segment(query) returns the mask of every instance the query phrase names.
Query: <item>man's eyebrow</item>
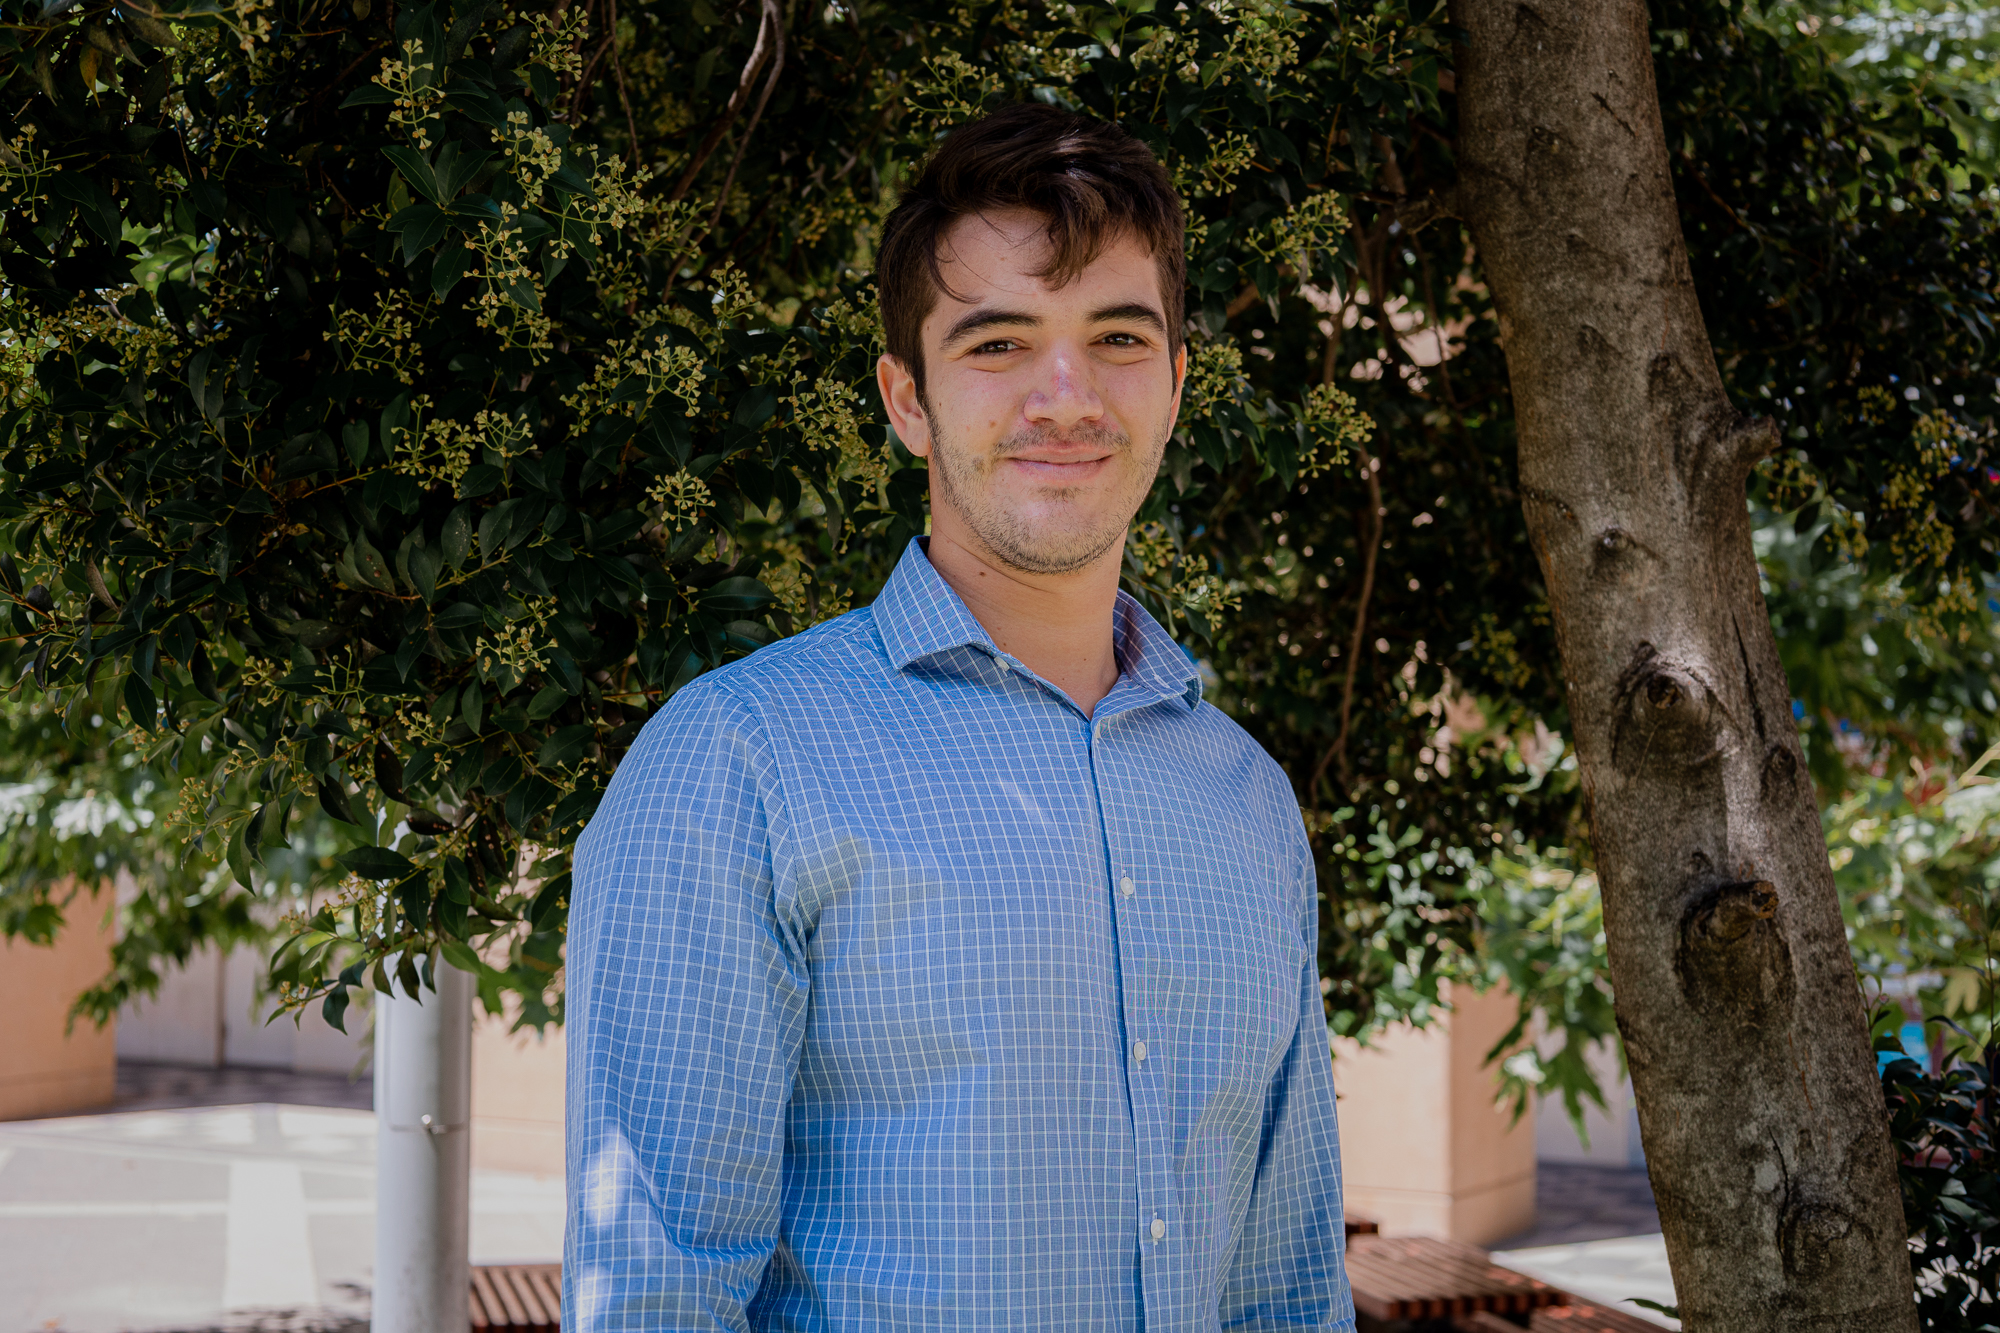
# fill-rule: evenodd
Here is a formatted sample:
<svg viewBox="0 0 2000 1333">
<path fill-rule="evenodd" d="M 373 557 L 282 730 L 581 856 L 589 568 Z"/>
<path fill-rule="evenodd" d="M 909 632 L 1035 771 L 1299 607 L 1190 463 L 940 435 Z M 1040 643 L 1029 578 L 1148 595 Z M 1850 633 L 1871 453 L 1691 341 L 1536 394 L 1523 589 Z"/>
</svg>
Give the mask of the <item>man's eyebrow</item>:
<svg viewBox="0 0 2000 1333">
<path fill-rule="evenodd" d="M 1155 308 L 1141 303 L 1134 302 L 1103 308 L 1093 312 L 1090 318 L 1093 323 L 1132 321 L 1146 324 L 1163 334 L 1167 331 L 1163 317 Z"/>
<path fill-rule="evenodd" d="M 1025 328 L 1039 327 L 1041 320 L 1036 316 L 1021 312 L 993 309 L 973 311 L 961 318 L 944 333 L 941 346 L 949 347 L 975 333 L 989 329 L 1002 327 Z"/>
</svg>

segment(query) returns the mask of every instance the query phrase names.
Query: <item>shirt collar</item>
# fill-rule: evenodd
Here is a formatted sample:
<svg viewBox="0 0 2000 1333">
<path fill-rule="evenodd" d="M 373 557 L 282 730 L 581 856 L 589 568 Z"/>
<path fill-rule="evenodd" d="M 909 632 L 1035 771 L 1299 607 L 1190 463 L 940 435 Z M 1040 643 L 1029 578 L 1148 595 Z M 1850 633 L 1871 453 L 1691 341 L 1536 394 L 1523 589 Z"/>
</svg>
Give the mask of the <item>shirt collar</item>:
<svg viewBox="0 0 2000 1333">
<path fill-rule="evenodd" d="M 892 666 L 899 671 L 937 653 L 968 646 L 996 657 L 1003 655 L 952 588 L 941 577 L 929 561 L 922 537 L 913 539 L 872 606 L 873 622 Z M 1177 700 L 1191 710 L 1199 704 L 1202 693 L 1201 677 L 1192 660 L 1135 598 L 1120 589 L 1114 611 L 1114 644 L 1123 677 L 1162 698 Z"/>
</svg>

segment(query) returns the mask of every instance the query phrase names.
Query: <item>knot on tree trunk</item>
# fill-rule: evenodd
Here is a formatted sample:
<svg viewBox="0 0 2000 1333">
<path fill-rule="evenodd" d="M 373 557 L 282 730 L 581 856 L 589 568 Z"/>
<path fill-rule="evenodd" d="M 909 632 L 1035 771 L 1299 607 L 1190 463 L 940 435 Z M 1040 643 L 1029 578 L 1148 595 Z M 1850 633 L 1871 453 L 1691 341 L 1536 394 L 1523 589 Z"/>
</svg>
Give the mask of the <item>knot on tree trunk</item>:
<svg viewBox="0 0 2000 1333">
<path fill-rule="evenodd" d="M 1779 1243 L 1786 1273 L 1795 1280 L 1814 1280 L 1829 1274 L 1845 1256 L 1843 1242 L 1856 1232 L 1858 1223 L 1852 1215 L 1837 1205 L 1817 1200 L 1799 1200 L 1788 1204 L 1781 1215 Z"/>
<path fill-rule="evenodd" d="M 1673 444 L 1675 469 L 1692 496 L 1728 496 L 1731 503 L 1741 503 L 1736 492 L 1756 462 L 1776 449 L 1781 439 L 1775 421 L 1742 413 L 1731 406 L 1707 375 L 1693 374 L 1674 351 L 1662 351 L 1648 364 L 1648 404 L 1663 417 Z"/>
<path fill-rule="evenodd" d="M 1767 802 L 1792 796 L 1800 772 L 1798 760 L 1792 749 L 1782 743 L 1772 743 L 1767 747 L 1765 760 L 1760 773 L 1760 799 Z"/>
<path fill-rule="evenodd" d="M 1676 974 L 1688 1002 L 1703 1015 L 1732 1027 L 1758 1027 L 1788 1011 L 1796 990 L 1789 946 L 1777 921 L 1779 895 L 1775 885 L 1761 879 L 1718 883 L 1698 881 L 1688 894 L 1675 962 Z M 1699 866 L 1706 866 L 1706 858 L 1696 858 Z"/>
<path fill-rule="evenodd" d="M 1697 922 L 1697 927 L 1713 940 L 1730 944 L 1740 939 L 1760 922 L 1775 919 L 1778 896 L 1774 885 L 1765 880 L 1726 884 L 1720 887 L 1711 901 L 1702 911 L 1705 919 Z"/>
<path fill-rule="evenodd" d="M 1653 644 L 1642 642 L 1616 685 L 1612 745 L 1612 765 L 1627 777 L 1636 777 L 1651 764 L 1681 770 L 1707 765 L 1724 754 L 1721 731 L 1728 714 L 1703 672 L 1696 664 L 1660 653 Z"/>
</svg>

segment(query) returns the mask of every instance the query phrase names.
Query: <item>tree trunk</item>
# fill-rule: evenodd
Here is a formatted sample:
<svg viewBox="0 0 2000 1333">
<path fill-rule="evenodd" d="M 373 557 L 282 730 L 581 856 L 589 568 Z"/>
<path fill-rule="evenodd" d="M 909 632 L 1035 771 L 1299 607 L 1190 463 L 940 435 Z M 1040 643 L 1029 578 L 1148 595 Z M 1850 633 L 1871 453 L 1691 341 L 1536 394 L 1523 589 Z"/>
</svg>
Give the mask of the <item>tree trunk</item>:
<svg viewBox="0 0 2000 1333">
<path fill-rule="evenodd" d="M 1470 225 L 1496 300 L 1518 419 L 1521 491 L 1552 604 L 1602 889 L 1612 982 L 1684 1327 L 1699 1333 L 1917 1329 L 1894 1158 L 1832 876 L 1751 546 L 1744 490 L 1750 466 L 1777 443 L 1771 423 L 1744 417 L 1726 399 L 1689 274 L 1668 167 L 1642 0 L 1451 0 L 1452 19 L 1469 34 L 1458 71 L 1460 179 L 1450 208 Z"/>
</svg>

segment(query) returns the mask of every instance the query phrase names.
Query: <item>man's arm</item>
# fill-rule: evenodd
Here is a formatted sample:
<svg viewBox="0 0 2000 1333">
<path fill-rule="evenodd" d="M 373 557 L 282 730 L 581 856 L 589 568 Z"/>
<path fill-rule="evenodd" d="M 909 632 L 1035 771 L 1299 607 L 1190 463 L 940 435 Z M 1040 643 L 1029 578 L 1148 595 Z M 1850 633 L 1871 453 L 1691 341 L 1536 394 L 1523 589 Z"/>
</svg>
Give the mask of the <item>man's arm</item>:
<svg viewBox="0 0 2000 1333">
<path fill-rule="evenodd" d="M 622 764 L 576 855 L 567 948 L 567 1214 L 563 1324 L 567 1333 L 748 1328 L 745 1316 L 778 1238 L 785 1120 L 805 1022 L 809 983 L 795 943 L 773 910 L 769 830 L 778 803 L 768 749 L 754 716 L 723 687 L 700 682 L 683 691 L 645 730 Z"/>
<path fill-rule="evenodd" d="M 1344 1265 L 1344 1223 L 1332 1064 L 1318 972 L 1316 875 L 1306 852 L 1301 925 L 1307 952 L 1300 979 L 1300 1017 L 1294 1040 L 1267 1093 L 1262 1157 L 1233 1262 L 1221 1281 L 1219 1323 L 1226 1330 L 1326 1330 L 1330 1333 L 1352 1333 L 1355 1317 Z"/>
</svg>

